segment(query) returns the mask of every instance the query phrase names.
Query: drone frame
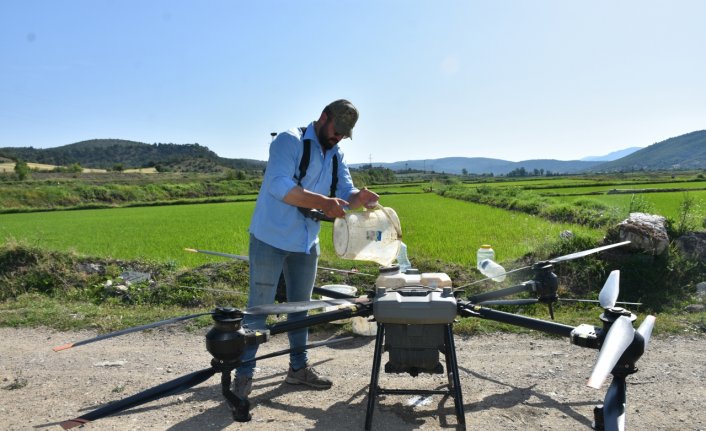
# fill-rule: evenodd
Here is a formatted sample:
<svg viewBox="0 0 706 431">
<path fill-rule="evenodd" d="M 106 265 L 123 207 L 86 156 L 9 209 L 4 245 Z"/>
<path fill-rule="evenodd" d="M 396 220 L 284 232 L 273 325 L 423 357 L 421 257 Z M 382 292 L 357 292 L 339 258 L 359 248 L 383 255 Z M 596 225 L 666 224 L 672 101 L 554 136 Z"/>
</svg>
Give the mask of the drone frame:
<svg viewBox="0 0 706 431">
<path fill-rule="evenodd" d="M 534 264 L 535 276 L 532 280 L 511 287 L 470 296 L 466 300 L 456 298 L 457 316 L 485 319 L 568 338 L 576 346 L 600 350 L 599 357 L 587 385 L 598 389 L 610 373 L 614 377 L 607 391 L 604 404 L 594 409 L 594 425 L 596 429 L 625 430 L 626 376 L 637 371 L 635 364 L 644 352 L 650 338 L 655 319 L 649 315 L 636 331 L 632 326 L 637 317 L 627 310 L 616 306 L 619 287 L 619 271 L 612 271 L 598 298 L 603 309 L 601 328 L 583 324 L 576 327 L 489 308 L 483 305 L 517 305 L 540 302 L 547 303 L 553 320 L 552 304 L 558 301 L 556 276 L 552 271 L 552 264 L 630 243 L 626 241 Z M 211 313 L 200 313 L 115 332 L 53 349 L 58 351 L 123 334 L 212 313 L 215 325 L 206 336 L 206 348 L 212 355 L 211 367 L 186 375 L 61 423 L 63 429 L 69 429 L 162 397 L 175 394 L 201 383 L 220 371 L 222 391 L 235 421 L 245 422 L 251 419 L 249 401 L 230 391 L 231 371 L 246 362 L 240 360 L 245 345 L 264 343 L 273 335 L 353 317 L 374 317 L 374 291 L 366 300 L 315 286 L 314 292 L 334 299 L 330 300 L 260 306 L 255 312 L 251 309 L 239 310 L 229 307 L 219 307 Z M 444 353 L 447 366 L 448 390 L 405 390 L 380 388 L 378 383 L 386 324 L 378 322 L 364 429 L 371 430 L 376 398 L 381 394 L 401 395 L 443 394 L 454 398 L 458 427 L 466 428 L 460 380 L 454 342 L 452 323 L 444 324 Z M 279 314 L 291 309 L 311 309 L 347 304 L 332 311 L 327 311 L 290 321 L 283 321 L 268 325 L 266 330 L 251 330 L 240 326 L 244 314 Z M 496 299 L 522 292 L 537 293 L 536 299 L 502 301 Z M 351 337 L 306 345 L 304 349 L 317 347 L 343 341 Z M 293 348 L 254 358 L 254 361 L 290 353 Z"/>
</svg>

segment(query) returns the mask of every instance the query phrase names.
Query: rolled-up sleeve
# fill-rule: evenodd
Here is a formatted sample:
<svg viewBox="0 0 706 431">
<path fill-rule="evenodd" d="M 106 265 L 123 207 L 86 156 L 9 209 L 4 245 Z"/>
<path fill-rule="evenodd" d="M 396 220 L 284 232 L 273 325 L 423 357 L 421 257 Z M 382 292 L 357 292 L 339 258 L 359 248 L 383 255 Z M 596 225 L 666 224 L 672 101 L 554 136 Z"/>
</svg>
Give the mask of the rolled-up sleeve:
<svg viewBox="0 0 706 431">
<path fill-rule="evenodd" d="M 295 173 L 291 167 L 297 167 L 302 153 L 300 141 L 290 134 L 282 133 L 272 142 L 270 146 L 268 163 L 266 168 L 265 177 L 269 177 L 270 186 L 267 191 L 276 199 L 282 201 L 285 197 L 297 184 L 294 178 Z"/>
</svg>

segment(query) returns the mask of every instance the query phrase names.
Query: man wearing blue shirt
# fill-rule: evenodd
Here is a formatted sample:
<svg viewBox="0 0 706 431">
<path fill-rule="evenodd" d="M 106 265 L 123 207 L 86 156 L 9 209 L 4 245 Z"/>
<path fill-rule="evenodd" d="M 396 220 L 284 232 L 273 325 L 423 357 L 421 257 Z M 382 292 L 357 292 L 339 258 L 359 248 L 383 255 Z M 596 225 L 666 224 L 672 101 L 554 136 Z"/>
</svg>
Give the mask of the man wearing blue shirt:
<svg viewBox="0 0 706 431">
<path fill-rule="evenodd" d="M 320 221 L 309 216 L 309 209 L 320 210 L 328 218 L 343 217 L 347 208 L 372 207 L 377 205 L 378 195 L 366 189 L 356 189 L 338 143 L 345 138 L 352 138 L 352 130 L 358 119 L 358 110 L 348 101 L 340 98 L 324 108 L 318 120 L 312 122 L 306 128 L 294 129 L 280 133 L 271 143 L 268 162 L 250 226 L 250 244 L 249 249 L 250 279 L 248 307 L 273 303 L 280 274 L 285 274 L 287 301 L 305 301 L 310 299 L 315 280 L 319 253 L 319 241 Z M 317 372 L 309 364 L 306 350 L 290 353 L 290 367 L 285 382 L 292 384 L 301 384 L 318 389 L 329 389 L 333 382 Z M 254 361 L 237 368 L 233 391 L 246 398 L 251 391 Z M 308 333 L 307 328 L 288 332 L 291 349 L 307 345 Z M 251 329 L 265 329 L 265 316 L 246 315 L 242 324 Z M 245 361 L 256 356 L 257 345 L 246 348 L 241 360 Z M 308 144 L 309 160 L 303 178 L 299 169 Z M 288 314 L 288 320 L 302 319 L 307 312 Z"/>
</svg>

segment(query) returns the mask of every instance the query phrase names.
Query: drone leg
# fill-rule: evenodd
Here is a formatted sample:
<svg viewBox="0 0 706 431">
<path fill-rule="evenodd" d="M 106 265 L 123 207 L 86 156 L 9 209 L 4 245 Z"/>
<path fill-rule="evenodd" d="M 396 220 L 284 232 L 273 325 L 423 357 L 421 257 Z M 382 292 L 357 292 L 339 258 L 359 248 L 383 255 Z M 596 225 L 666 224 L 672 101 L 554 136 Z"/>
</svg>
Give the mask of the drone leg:
<svg viewBox="0 0 706 431">
<path fill-rule="evenodd" d="M 373 366 L 371 374 L 371 379 L 369 388 L 367 412 L 366 413 L 365 430 L 367 431 L 371 430 L 372 422 L 372 417 L 375 405 L 375 401 L 379 390 L 378 384 L 382 355 L 384 335 L 384 326 L 378 322 L 373 361 Z"/>
<path fill-rule="evenodd" d="M 246 422 L 250 421 L 252 416 L 249 412 L 250 408 L 250 404 L 247 398 L 242 398 L 231 391 L 230 386 L 232 381 L 231 376 L 232 368 L 225 369 L 221 369 L 221 381 L 222 393 L 226 400 L 228 405 L 232 412 L 234 420 L 238 422 Z"/>
<path fill-rule="evenodd" d="M 445 356 L 450 388 L 450 392 L 453 393 L 455 410 L 459 427 L 465 430 L 465 415 L 463 405 L 462 394 L 456 353 L 453 335 L 452 326 L 450 323 L 445 326 L 445 333 L 444 337 L 445 341 Z"/>
</svg>

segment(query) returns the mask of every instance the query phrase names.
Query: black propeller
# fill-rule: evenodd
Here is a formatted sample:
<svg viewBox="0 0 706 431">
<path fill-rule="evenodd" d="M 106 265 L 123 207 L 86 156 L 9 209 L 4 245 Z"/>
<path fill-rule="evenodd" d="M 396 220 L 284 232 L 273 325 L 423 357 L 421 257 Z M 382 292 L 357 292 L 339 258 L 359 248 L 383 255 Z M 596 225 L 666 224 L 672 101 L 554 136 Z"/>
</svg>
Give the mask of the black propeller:
<svg viewBox="0 0 706 431">
<path fill-rule="evenodd" d="M 540 300 L 536 298 L 528 298 L 530 299 L 498 300 L 494 300 L 484 301 L 477 304 L 480 305 L 497 305 L 495 306 L 502 305 L 523 305 L 536 304 Z"/>
<path fill-rule="evenodd" d="M 286 314 L 300 312 L 337 305 L 351 304 L 351 301 L 346 299 L 328 299 L 326 300 L 319 300 L 294 302 L 262 305 L 248 308 L 244 310 L 238 310 L 244 315 L 263 315 Z M 56 352 L 107 339 L 131 333 L 150 329 L 169 324 L 196 318 L 205 315 L 214 315 L 213 311 L 177 317 L 104 334 L 88 339 L 55 347 L 51 350 L 57 351 Z"/>
<path fill-rule="evenodd" d="M 546 261 L 541 261 L 529 266 L 517 268 L 495 276 L 481 279 L 454 289 L 455 291 L 462 290 L 472 285 L 496 278 L 519 271 L 531 268 L 538 269 L 557 263 L 580 258 L 609 249 L 630 244 L 630 240 L 607 245 L 562 256 L 557 257 Z"/>
<path fill-rule="evenodd" d="M 611 244 L 604 246 L 591 249 L 570 254 L 554 258 L 547 261 L 548 263 L 553 264 L 561 262 L 575 259 L 583 257 L 609 249 L 626 245 L 630 244 L 630 241 L 623 241 L 623 242 Z"/>
<path fill-rule="evenodd" d="M 97 420 L 155 400 L 182 392 L 207 380 L 216 373 L 223 371 L 212 363 L 212 367 L 188 374 L 146 390 L 118 401 L 114 402 L 73 419 L 59 423 L 63 429 L 69 429 L 83 425 L 89 422 Z M 263 355 L 247 361 L 239 362 L 241 364 L 270 358 L 290 353 L 296 350 L 308 349 L 335 344 L 351 340 L 354 337 L 343 337 L 309 344 L 303 347 L 282 350 Z M 246 422 L 249 418 L 249 402 L 244 400 L 239 401 L 247 403 L 244 409 L 247 418 L 243 418 Z M 228 370 L 228 380 L 230 375 L 230 370 Z"/>
<path fill-rule="evenodd" d="M 83 425 L 88 422 L 103 418 L 115 413 L 171 395 L 176 394 L 199 384 L 207 380 L 215 374 L 217 370 L 211 367 L 181 377 L 123 399 L 92 411 L 77 418 L 65 421 L 60 423 L 63 429 L 69 429 Z"/>
<path fill-rule="evenodd" d="M 244 255 L 238 255 L 226 253 L 203 250 L 191 248 L 185 248 L 184 250 L 189 252 L 206 254 L 229 258 L 244 261 L 249 263 L 249 257 Z M 376 275 L 356 271 L 350 270 L 345 270 L 327 267 L 319 266 L 317 268 L 329 271 L 350 274 L 368 276 L 373 277 Z"/>
</svg>

